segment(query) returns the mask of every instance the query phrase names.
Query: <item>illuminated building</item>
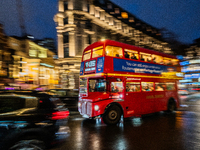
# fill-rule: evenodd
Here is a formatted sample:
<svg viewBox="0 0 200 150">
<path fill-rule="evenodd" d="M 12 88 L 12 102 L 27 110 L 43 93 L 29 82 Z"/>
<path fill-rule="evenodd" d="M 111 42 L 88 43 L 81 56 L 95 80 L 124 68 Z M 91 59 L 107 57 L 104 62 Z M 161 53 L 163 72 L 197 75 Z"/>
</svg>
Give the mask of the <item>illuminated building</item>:
<svg viewBox="0 0 200 150">
<path fill-rule="evenodd" d="M 4 85 L 6 82 L 6 84 L 11 83 L 15 82 L 14 81 L 12 77 L 12 76 L 8 75 L 10 74 L 8 73 L 12 71 L 12 61 L 13 63 L 12 56 L 13 50 L 9 49 L 7 45 L 7 38 L 3 31 L 3 25 L 0 24 L 0 87 Z"/>
<path fill-rule="evenodd" d="M 55 45 L 54 39 L 50 38 L 45 38 L 41 40 L 34 40 L 35 43 L 45 48 L 46 48 L 55 53 L 57 53 Z"/>
<path fill-rule="evenodd" d="M 189 46 L 186 50 L 186 58 L 185 56 L 181 63 L 182 67 L 182 72 L 186 73 L 185 74 L 184 80 L 182 80 L 180 81 L 181 85 L 182 88 L 189 89 L 191 91 L 193 91 L 200 90 L 200 38 L 193 41 L 195 42 Z"/>
<path fill-rule="evenodd" d="M 45 88 L 55 88 L 55 87 L 58 83 L 59 78 L 57 74 L 59 72 L 55 69 L 55 65 L 53 57 L 56 54 L 49 50 L 40 46 L 33 42 L 27 39 L 24 39 L 16 37 L 8 37 L 8 44 L 9 48 L 14 50 L 14 54 L 12 55 L 13 59 L 12 72 L 10 72 L 10 76 L 11 76 L 15 79 L 15 83 L 23 89 L 31 89 L 36 88 L 40 86 L 45 86 Z"/>
<path fill-rule="evenodd" d="M 155 28 L 144 22 L 115 4 L 108 0 L 58 0 L 58 13 L 55 15 L 54 20 L 57 24 L 58 52 L 58 58 L 59 58 L 56 62 L 59 66 L 59 71 L 61 78 L 61 82 L 63 82 L 63 88 L 78 88 L 79 81 L 77 80 L 79 75 L 80 61 L 83 49 L 89 45 L 93 43 L 102 39 L 109 39 L 138 46 L 147 48 L 166 53 L 173 54 L 169 44 L 163 41 L 161 34 L 158 29 Z"/>
</svg>

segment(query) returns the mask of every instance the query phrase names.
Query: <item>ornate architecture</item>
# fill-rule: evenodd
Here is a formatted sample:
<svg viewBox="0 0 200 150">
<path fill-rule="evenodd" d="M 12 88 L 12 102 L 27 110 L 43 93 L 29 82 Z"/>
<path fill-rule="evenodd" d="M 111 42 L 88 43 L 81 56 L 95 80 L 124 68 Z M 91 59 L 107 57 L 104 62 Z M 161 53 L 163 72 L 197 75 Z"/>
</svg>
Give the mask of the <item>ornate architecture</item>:
<svg viewBox="0 0 200 150">
<path fill-rule="evenodd" d="M 109 39 L 138 46 L 147 48 L 166 53 L 173 54 L 168 44 L 162 40 L 162 36 L 159 30 L 144 22 L 139 19 L 135 16 L 108 0 L 58 0 L 58 13 L 55 15 L 54 20 L 57 24 L 58 52 L 58 58 L 59 58 L 56 62 L 59 66 L 61 80 L 63 88 L 78 88 L 78 81 L 80 64 L 82 52 L 84 48 L 93 43 L 99 40 L 104 39 Z"/>
</svg>

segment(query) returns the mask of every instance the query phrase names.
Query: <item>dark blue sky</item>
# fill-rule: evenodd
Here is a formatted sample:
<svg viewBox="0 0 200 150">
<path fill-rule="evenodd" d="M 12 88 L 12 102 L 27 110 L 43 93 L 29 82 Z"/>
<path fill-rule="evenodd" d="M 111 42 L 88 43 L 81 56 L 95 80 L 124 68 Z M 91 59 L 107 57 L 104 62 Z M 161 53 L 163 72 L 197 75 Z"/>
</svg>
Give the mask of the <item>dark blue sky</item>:
<svg viewBox="0 0 200 150">
<path fill-rule="evenodd" d="M 192 43 L 194 39 L 200 38 L 200 10 L 199 8 L 200 4 L 200 0 L 111 0 L 121 7 L 128 11 L 134 15 L 138 18 L 151 25 L 157 28 L 165 28 L 173 32 L 177 35 L 178 40 L 184 43 Z M 26 29 L 28 34 L 35 36 L 35 38 L 40 39 L 47 37 L 54 38 L 56 39 L 56 33 L 55 24 L 53 20 L 54 15 L 57 13 L 57 0 L 22 0 L 23 4 L 23 10 Z M 8 35 L 13 35 L 20 36 L 20 32 L 18 14 L 16 7 L 16 0 L 0 0 L 0 23 L 4 24 L 5 33 Z"/>
</svg>

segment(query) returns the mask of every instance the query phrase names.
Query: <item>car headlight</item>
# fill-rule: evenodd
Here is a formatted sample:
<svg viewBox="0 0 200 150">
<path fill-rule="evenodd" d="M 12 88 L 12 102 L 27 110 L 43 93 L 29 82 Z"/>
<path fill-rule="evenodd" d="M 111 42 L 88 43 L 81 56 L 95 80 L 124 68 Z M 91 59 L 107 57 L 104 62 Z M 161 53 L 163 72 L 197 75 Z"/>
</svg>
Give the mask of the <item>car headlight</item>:
<svg viewBox="0 0 200 150">
<path fill-rule="evenodd" d="M 79 101 L 78 103 L 78 107 L 81 107 L 81 103 Z"/>
<path fill-rule="evenodd" d="M 95 105 L 94 108 L 95 111 L 98 111 L 99 110 L 99 106 L 97 105 Z"/>
</svg>

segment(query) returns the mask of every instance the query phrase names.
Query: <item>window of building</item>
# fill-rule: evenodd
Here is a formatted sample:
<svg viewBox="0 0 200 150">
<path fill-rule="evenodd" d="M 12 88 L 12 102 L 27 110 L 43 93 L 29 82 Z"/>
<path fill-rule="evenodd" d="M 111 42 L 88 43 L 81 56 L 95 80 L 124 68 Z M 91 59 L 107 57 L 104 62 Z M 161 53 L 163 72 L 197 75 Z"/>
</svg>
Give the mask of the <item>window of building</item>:
<svg viewBox="0 0 200 150">
<path fill-rule="evenodd" d="M 64 1 L 64 10 L 68 10 L 68 2 L 66 1 Z"/>
<path fill-rule="evenodd" d="M 157 82 L 155 84 L 155 91 L 164 91 L 166 88 L 166 84 L 165 83 L 161 83 Z"/>
<path fill-rule="evenodd" d="M 140 60 L 143 61 L 147 62 L 151 62 L 151 58 L 152 60 L 151 55 L 151 54 L 146 53 L 142 53 L 141 51 L 140 56 Z"/>
<path fill-rule="evenodd" d="M 29 56 L 32 57 L 37 57 L 37 50 L 32 50 L 34 49 L 31 50 L 30 48 L 29 52 Z"/>
<path fill-rule="evenodd" d="M 38 57 L 41 58 L 47 58 L 47 50 L 39 50 Z"/>
<path fill-rule="evenodd" d="M 124 57 L 127 58 L 131 59 L 138 60 L 139 56 L 138 57 L 138 52 L 134 50 L 124 49 Z"/>
<path fill-rule="evenodd" d="M 68 17 L 67 17 L 63 19 L 64 25 L 67 24 L 68 24 Z"/>
<path fill-rule="evenodd" d="M 99 46 L 101 47 L 97 47 L 93 49 L 92 59 L 93 58 L 95 58 L 103 55 L 103 46 Z"/>
<path fill-rule="evenodd" d="M 167 83 L 166 82 L 166 86 L 167 90 L 172 91 L 170 90 L 175 90 L 175 83 L 171 82 Z"/>
<path fill-rule="evenodd" d="M 89 51 L 85 51 L 83 55 L 83 61 L 87 60 L 91 58 L 91 50 L 87 50 Z"/>
<path fill-rule="evenodd" d="M 63 43 L 69 43 L 69 32 L 65 32 L 63 35 Z"/>
<path fill-rule="evenodd" d="M 152 82 L 141 82 L 142 86 L 142 91 L 154 91 L 154 83 Z"/>
<path fill-rule="evenodd" d="M 126 92 L 139 92 L 140 90 L 140 82 L 127 82 L 126 85 Z"/>
<path fill-rule="evenodd" d="M 64 47 L 64 58 L 70 57 L 69 56 L 69 47 Z"/>
<path fill-rule="evenodd" d="M 122 52 L 122 48 L 121 47 L 107 46 L 106 45 L 106 49 L 105 52 L 107 56 L 118 57 L 122 58 L 123 56 Z"/>
<path fill-rule="evenodd" d="M 111 92 L 122 92 L 123 90 L 123 82 L 111 82 Z"/>
<path fill-rule="evenodd" d="M 154 55 L 153 53 L 152 58 L 152 60 L 154 63 L 163 64 L 163 57 L 158 55 Z"/>
</svg>

